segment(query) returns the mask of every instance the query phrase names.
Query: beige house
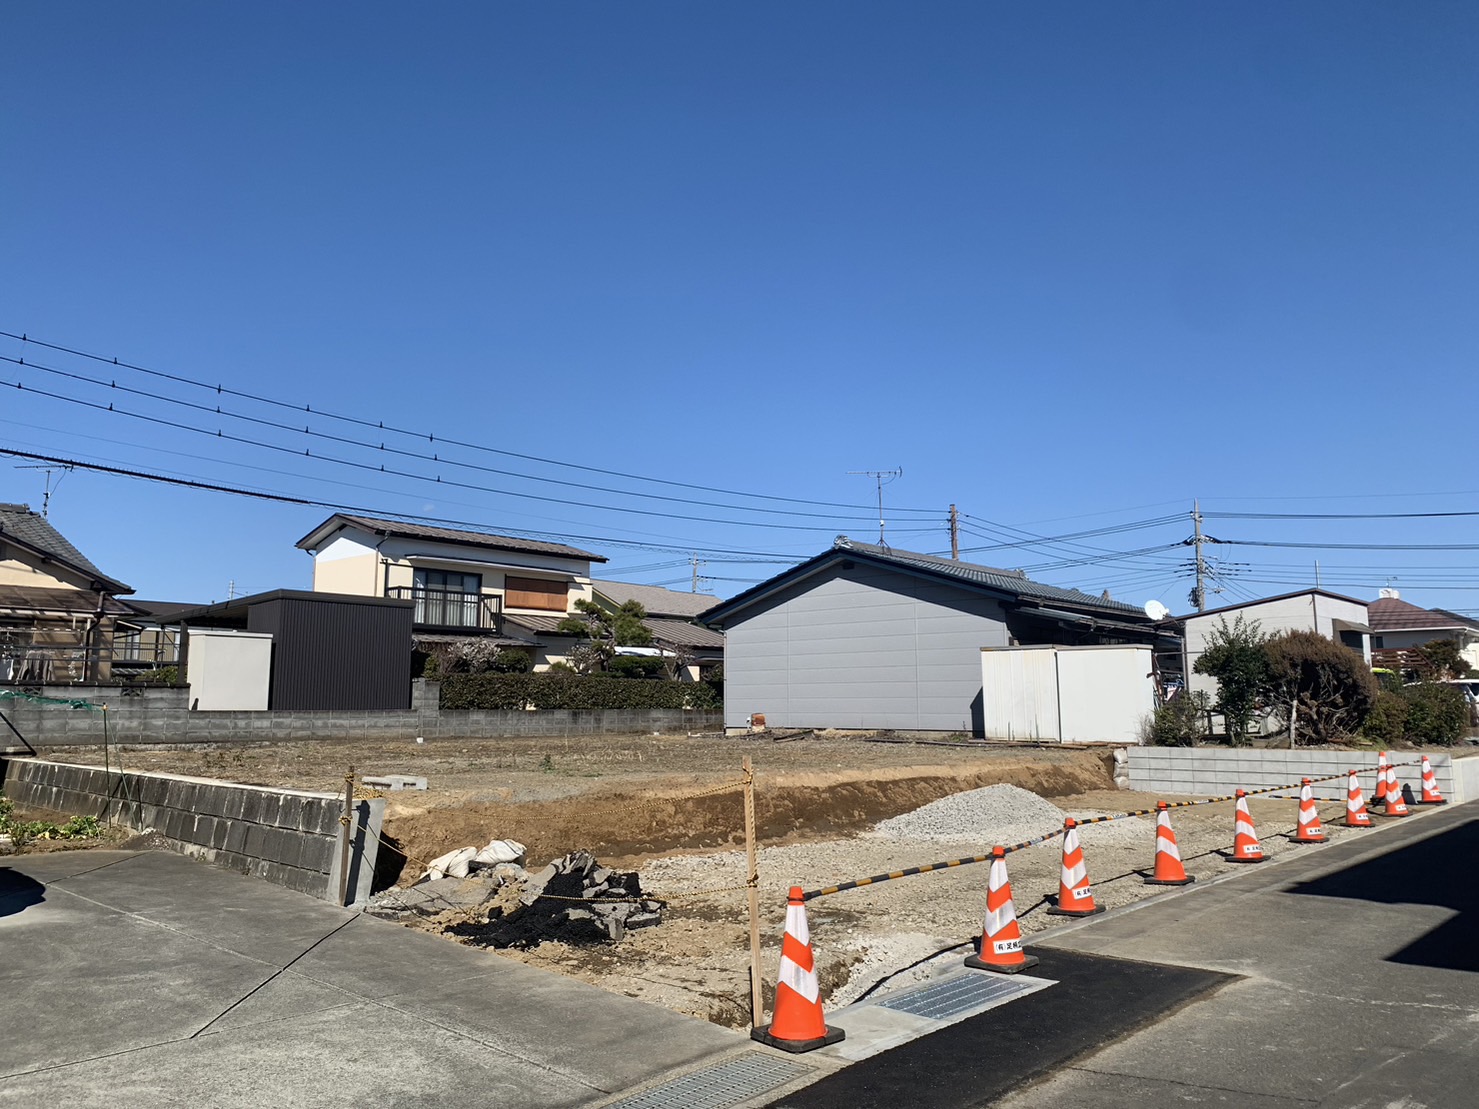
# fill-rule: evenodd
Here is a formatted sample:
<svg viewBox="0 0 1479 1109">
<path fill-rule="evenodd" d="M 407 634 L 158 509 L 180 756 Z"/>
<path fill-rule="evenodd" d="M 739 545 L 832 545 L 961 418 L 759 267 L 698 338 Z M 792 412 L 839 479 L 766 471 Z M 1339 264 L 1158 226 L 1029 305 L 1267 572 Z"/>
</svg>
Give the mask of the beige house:
<svg viewBox="0 0 1479 1109">
<path fill-rule="evenodd" d="M 504 645 L 530 650 L 539 670 L 562 658 L 574 640 L 553 631 L 579 600 L 592 600 L 591 564 L 606 562 L 603 556 L 562 544 L 336 513 L 296 543 L 314 558 L 313 591 L 413 600 L 416 639 L 431 643 L 487 636 Z"/>
<path fill-rule="evenodd" d="M 133 593 L 133 588 L 104 574 L 42 516 L 23 504 L 0 504 L 0 684 L 40 684 L 108 681 L 112 675 L 112 643 L 117 618 L 131 611 L 115 597 Z"/>
</svg>

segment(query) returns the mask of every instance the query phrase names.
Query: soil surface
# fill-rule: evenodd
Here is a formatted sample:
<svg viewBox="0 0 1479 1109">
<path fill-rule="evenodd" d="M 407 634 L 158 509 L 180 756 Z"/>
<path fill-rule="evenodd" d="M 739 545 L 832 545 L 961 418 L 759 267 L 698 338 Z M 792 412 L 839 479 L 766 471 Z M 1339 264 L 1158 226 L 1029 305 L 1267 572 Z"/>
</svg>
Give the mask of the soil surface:
<svg viewBox="0 0 1479 1109">
<path fill-rule="evenodd" d="M 1110 750 L 892 743 L 822 735 L 795 739 L 650 736 L 501 739 L 415 743 L 319 742 L 192 750 L 150 748 L 122 752 L 124 766 L 276 786 L 336 790 L 351 764 L 362 774 L 412 774 L 428 778 L 428 791 L 388 793 L 385 830 L 409 858 L 400 883 L 415 881 L 422 862 L 455 848 L 511 838 L 527 845 L 531 868 L 578 848 L 590 851 L 605 865 L 638 872 L 644 893 L 667 902 L 661 925 L 629 932 L 619 943 L 545 943 L 529 950 L 488 951 L 486 958 L 514 958 L 718 1023 L 739 1027 L 749 1022 L 749 957 L 741 792 L 706 792 L 739 781 L 745 755 L 755 767 L 763 978 L 775 978 L 788 886 L 818 888 L 914 866 L 988 853 L 998 829 L 966 830 L 956 839 L 873 832 L 877 823 L 966 790 L 1001 783 L 1031 791 L 1076 818 L 1153 807 L 1159 796 L 1112 789 Z M 938 959 L 961 959 L 981 929 L 988 866 L 968 865 L 874 884 L 810 901 L 807 907 L 826 1005 L 844 1005 L 881 984 L 898 985 L 928 974 Z M 1079 828 L 1097 903 L 1111 908 L 1165 891 L 1143 882 L 1154 860 L 1154 819 L 1139 817 Z M 1241 867 L 1226 860 L 1233 839 L 1231 802 L 1172 810 L 1172 821 L 1188 871 L 1202 880 Z M 1061 839 L 1010 854 L 1008 863 L 1020 925 L 1027 938 L 1064 920 L 1045 912 L 1058 889 Z M 1288 842 L 1296 820 L 1295 801 L 1254 798 L 1250 806 L 1267 856 L 1320 849 Z M 411 925 L 433 931 L 480 920 L 478 910 L 453 910 Z M 1330 838 L 1381 833 L 1332 828 L 1344 804 L 1327 802 L 1319 807 Z M 101 763 L 87 752 L 73 749 L 49 756 Z"/>
</svg>

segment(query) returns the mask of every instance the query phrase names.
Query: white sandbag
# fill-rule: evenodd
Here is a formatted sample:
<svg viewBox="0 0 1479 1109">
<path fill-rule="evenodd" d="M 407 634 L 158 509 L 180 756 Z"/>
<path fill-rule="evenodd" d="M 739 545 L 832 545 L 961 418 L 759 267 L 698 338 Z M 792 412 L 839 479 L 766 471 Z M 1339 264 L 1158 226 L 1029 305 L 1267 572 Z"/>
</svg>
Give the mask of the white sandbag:
<svg viewBox="0 0 1479 1109">
<path fill-rule="evenodd" d="M 426 872 L 423 876 L 423 880 L 435 880 L 445 877 L 466 878 L 469 872 L 470 864 L 478 852 L 473 846 L 452 851 L 431 861 Z"/>
<path fill-rule="evenodd" d="M 522 863 L 526 853 L 526 846 L 513 840 L 494 840 L 477 852 L 472 861 L 473 867 L 492 867 L 502 863 Z"/>
</svg>

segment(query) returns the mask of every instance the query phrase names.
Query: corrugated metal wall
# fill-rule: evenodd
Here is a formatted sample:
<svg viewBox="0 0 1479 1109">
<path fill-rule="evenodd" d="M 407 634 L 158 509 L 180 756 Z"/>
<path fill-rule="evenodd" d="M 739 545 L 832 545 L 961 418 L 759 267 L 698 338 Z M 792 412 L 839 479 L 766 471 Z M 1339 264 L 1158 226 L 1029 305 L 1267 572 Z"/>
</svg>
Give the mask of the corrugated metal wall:
<svg viewBox="0 0 1479 1109">
<path fill-rule="evenodd" d="M 248 630 L 270 632 L 274 638 L 273 673 L 270 707 L 274 710 L 354 709 L 408 709 L 410 702 L 410 675 L 413 608 L 409 605 L 374 604 L 294 598 L 283 598 L 252 605 L 248 615 Z"/>
<path fill-rule="evenodd" d="M 1023 648 L 995 648 L 981 652 L 984 736 L 991 738 L 1058 741 L 1060 734 L 1057 663 L 1056 650 L 1051 646 Z"/>
<path fill-rule="evenodd" d="M 727 629 L 725 655 L 725 723 L 731 727 L 745 726 L 751 713 L 763 712 L 770 726 L 858 728 L 975 732 L 980 726 L 981 673 L 979 648 L 1008 642 L 1001 605 L 988 598 L 900 573 L 858 565 L 850 569 L 833 567 L 772 597 L 766 607 Z"/>
</svg>

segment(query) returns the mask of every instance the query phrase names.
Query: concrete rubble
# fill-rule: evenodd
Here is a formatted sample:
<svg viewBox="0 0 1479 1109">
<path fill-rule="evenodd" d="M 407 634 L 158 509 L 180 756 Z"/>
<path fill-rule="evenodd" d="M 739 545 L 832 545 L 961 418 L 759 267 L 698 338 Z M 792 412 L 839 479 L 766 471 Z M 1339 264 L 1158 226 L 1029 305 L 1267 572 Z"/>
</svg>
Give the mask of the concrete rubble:
<svg viewBox="0 0 1479 1109">
<path fill-rule="evenodd" d="M 618 872 L 600 865 L 588 851 L 577 851 L 560 858 L 536 873 L 526 875 L 518 905 L 508 910 L 492 907 L 485 922 L 469 921 L 448 926 L 446 932 L 478 946 L 529 948 L 550 939 L 575 944 L 619 941 L 628 929 L 660 924 L 663 902 L 643 896 L 636 872 Z"/>
</svg>

